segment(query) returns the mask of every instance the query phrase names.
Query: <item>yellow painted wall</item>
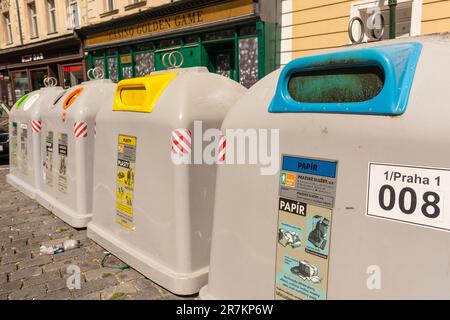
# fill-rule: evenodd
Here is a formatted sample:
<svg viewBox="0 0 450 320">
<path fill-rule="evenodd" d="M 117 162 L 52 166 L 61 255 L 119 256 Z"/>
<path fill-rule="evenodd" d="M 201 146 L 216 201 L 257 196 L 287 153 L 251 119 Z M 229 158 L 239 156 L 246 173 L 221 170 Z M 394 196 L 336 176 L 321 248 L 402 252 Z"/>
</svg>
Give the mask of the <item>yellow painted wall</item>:
<svg viewBox="0 0 450 320">
<path fill-rule="evenodd" d="M 450 0 L 423 0 L 422 17 L 422 34 L 427 34 L 439 32 L 450 32 Z"/>
<path fill-rule="evenodd" d="M 292 0 L 292 44 L 290 47 L 292 51 L 292 59 L 312 54 L 320 50 L 345 45 L 349 43 L 347 31 L 348 23 L 350 19 L 351 4 L 360 1 L 348 0 Z M 423 0 L 421 26 L 421 34 L 426 34 L 450 31 L 450 0 Z"/>
</svg>

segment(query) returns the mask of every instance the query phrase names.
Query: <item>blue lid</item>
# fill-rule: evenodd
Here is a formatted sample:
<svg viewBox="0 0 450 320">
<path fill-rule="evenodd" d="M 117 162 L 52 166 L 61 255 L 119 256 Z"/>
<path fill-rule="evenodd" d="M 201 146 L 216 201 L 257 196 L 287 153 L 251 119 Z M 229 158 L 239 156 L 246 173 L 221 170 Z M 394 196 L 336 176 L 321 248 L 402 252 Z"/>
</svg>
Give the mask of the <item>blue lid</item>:
<svg viewBox="0 0 450 320">
<path fill-rule="evenodd" d="M 310 112 L 389 115 L 402 115 L 406 110 L 416 68 L 422 48 L 422 44 L 409 42 L 392 45 L 319 55 L 297 59 L 289 63 L 283 70 L 280 76 L 276 92 L 268 111 L 274 113 L 303 113 Z M 313 101 L 294 99 L 289 92 L 290 81 L 298 75 L 299 82 L 295 82 L 300 94 L 311 94 L 320 99 L 323 92 L 330 94 L 334 97 L 349 95 L 341 100 L 332 98 L 328 100 L 324 97 L 323 101 Z M 352 69 L 359 69 L 367 71 L 371 66 L 381 71 L 381 75 L 368 74 L 372 78 L 368 80 L 367 74 L 360 76 L 352 74 Z M 361 89 L 372 92 L 367 95 L 368 99 L 352 99 L 356 91 L 358 96 L 364 96 L 358 93 Z M 369 88 L 366 84 L 376 78 L 380 88 Z M 340 70 L 344 70 L 340 75 Z M 327 77 L 328 72 L 331 76 Z"/>
</svg>

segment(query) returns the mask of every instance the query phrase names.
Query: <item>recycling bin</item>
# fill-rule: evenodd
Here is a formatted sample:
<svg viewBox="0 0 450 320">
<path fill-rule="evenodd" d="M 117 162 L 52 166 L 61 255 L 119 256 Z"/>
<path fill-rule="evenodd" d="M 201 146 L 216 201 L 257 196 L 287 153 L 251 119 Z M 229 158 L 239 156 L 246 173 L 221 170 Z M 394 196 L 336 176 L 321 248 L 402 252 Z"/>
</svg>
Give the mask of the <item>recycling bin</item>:
<svg viewBox="0 0 450 320">
<path fill-rule="evenodd" d="M 40 156 L 40 140 L 42 124 L 41 110 L 47 105 L 52 103 L 56 97 L 64 92 L 61 87 L 46 87 L 25 95 L 15 104 L 11 110 L 10 119 L 10 172 L 6 177 L 8 183 L 28 196 L 34 199 L 40 180 L 41 171 Z"/>
<path fill-rule="evenodd" d="M 208 270 L 216 167 L 215 160 L 201 155 L 208 153 L 208 145 L 217 148 L 216 138 L 208 142 L 207 129 L 215 129 L 219 133 L 222 121 L 229 109 L 246 90 L 239 84 L 225 77 L 208 72 L 206 68 L 188 68 L 170 70 L 144 77 L 121 81 L 117 86 L 114 108 L 102 108 L 97 117 L 97 135 L 95 145 L 94 186 L 94 202 L 93 219 L 88 225 L 87 236 L 150 279 L 176 294 L 187 295 L 196 293 L 206 283 Z"/>
<path fill-rule="evenodd" d="M 258 138 L 258 144 L 247 141 L 243 152 L 259 151 L 258 161 L 237 165 L 227 156 L 239 151 L 230 148 L 226 150 L 227 162 L 218 168 L 209 278 L 208 284 L 200 292 L 201 299 L 287 299 L 291 300 L 336 299 L 409 299 L 427 298 L 450 299 L 450 275 L 448 271 L 450 216 L 450 159 L 446 148 L 450 141 L 448 83 L 447 76 L 450 71 L 450 43 L 445 36 L 431 36 L 380 42 L 329 50 L 318 55 L 297 59 L 263 79 L 249 90 L 230 111 L 223 123 L 223 131 L 240 129 Z M 228 144 L 233 144 L 227 133 Z"/>
<path fill-rule="evenodd" d="M 85 228 L 92 215 L 93 175 L 95 129 L 95 118 L 100 108 L 111 108 L 114 98 L 115 84 L 109 80 L 100 79 L 85 82 L 68 90 L 63 96 L 43 110 L 40 146 L 42 171 L 40 188 L 36 191 L 36 200 L 43 206 L 60 218 L 75 228 Z"/>
</svg>

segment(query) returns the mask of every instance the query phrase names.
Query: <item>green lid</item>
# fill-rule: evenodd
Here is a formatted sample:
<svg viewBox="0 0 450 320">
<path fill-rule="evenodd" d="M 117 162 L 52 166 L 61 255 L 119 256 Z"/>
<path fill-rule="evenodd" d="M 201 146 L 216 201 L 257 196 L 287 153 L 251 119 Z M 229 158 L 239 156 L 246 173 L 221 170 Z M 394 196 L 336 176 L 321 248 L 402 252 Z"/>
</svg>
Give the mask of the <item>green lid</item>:
<svg viewBox="0 0 450 320">
<path fill-rule="evenodd" d="M 17 110 L 20 109 L 20 108 L 27 99 L 29 96 L 29 94 L 26 94 L 20 98 L 17 102 L 16 104 L 16 108 Z"/>
</svg>

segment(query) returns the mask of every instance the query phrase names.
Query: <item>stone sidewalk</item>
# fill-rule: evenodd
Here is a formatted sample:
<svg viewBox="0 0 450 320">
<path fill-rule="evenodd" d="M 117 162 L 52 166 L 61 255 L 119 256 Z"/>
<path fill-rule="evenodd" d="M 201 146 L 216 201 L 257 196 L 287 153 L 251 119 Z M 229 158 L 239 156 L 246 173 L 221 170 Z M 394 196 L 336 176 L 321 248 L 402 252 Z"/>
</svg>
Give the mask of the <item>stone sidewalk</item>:
<svg viewBox="0 0 450 320">
<path fill-rule="evenodd" d="M 78 230 L 68 225 L 35 202 L 8 185 L 5 180 L 10 168 L 6 165 L 0 165 L 0 300 L 33 299 L 50 299 L 54 300 L 79 299 L 92 299 L 96 300 L 121 299 L 157 300 L 180 299 L 146 278 L 133 269 L 120 270 L 112 268 L 103 268 L 100 263 L 106 254 L 105 250 L 86 237 L 86 229 Z M 79 239 L 82 247 L 52 256 L 38 254 L 41 244 L 47 244 L 66 240 L 67 239 Z M 81 271 L 81 289 L 68 290 L 67 285 L 67 280 L 71 275 L 67 270 L 69 266 L 78 266 Z M 108 265 L 123 265 L 120 260 L 112 256 L 107 259 Z"/>
</svg>

